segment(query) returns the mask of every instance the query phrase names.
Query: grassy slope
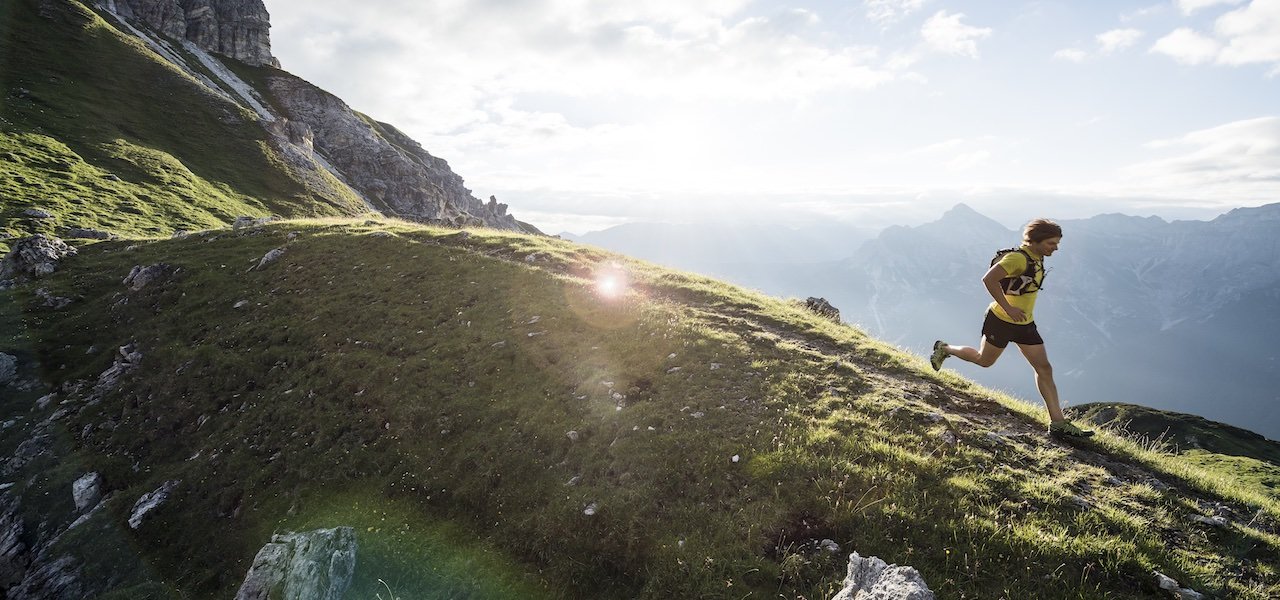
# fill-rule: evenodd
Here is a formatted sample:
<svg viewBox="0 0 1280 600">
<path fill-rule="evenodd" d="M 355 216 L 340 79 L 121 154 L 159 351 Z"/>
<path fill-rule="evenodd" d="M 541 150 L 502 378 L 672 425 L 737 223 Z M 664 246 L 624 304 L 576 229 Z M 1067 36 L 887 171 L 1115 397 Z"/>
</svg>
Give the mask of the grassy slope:
<svg viewBox="0 0 1280 600">
<path fill-rule="evenodd" d="M 1099 403 L 1077 406 L 1071 411 L 1083 419 L 1113 428 L 1153 446 L 1164 448 L 1180 454 L 1184 460 L 1215 472 L 1229 473 L 1276 498 L 1280 498 L 1280 443 L 1251 432 L 1232 426 L 1207 420 L 1199 416 L 1159 410 L 1131 404 Z"/>
<path fill-rule="evenodd" d="M 126 235 L 153 235 L 218 226 L 240 215 L 316 216 L 360 213 L 364 209 L 356 197 L 330 198 L 314 194 L 293 177 L 270 148 L 254 115 L 218 98 L 147 50 L 139 40 L 121 34 L 78 1 L 51 0 L 52 16 L 41 17 L 35 0 L 13 0 L 0 6 L 0 81 L 7 96 L 0 103 L 0 233 L 19 234 L 69 227 L 98 228 Z M 55 213 L 56 220 L 30 220 L 20 214 L 31 206 Z"/>
<path fill-rule="evenodd" d="M 107 349 L 134 341 L 145 355 L 143 365 L 114 396 L 61 420 L 61 465 L 14 488 L 29 502 L 62 494 L 80 472 L 99 469 L 115 496 L 67 550 L 89 547 L 93 536 L 125 541 L 109 560 L 134 566 L 127 590 L 180 589 L 194 598 L 227 598 L 272 530 L 356 525 L 362 549 L 354 597 L 386 593 L 381 578 L 401 597 L 776 598 L 829 598 L 842 576 L 844 557 L 808 550 L 817 539 L 918 568 L 941 598 L 1164 598 L 1149 581 L 1153 568 L 1217 597 L 1264 598 L 1280 595 L 1276 500 L 1251 487 L 1110 434 L 1080 447 L 1045 439 L 1039 413 L 947 373 L 936 377 L 921 361 L 778 300 L 553 239 L 393 225 L 293 221 L 246 232 L 218 231 L 185 239 L 95 243 L 40 285 L 81 300 L 61 313 L 39 307 L 29 286 L 12 293 L 50 383 L 93 379 L 112 362 Z M 172 477 L 184 481 L 173 499 L 136 533 L 119 527 L 135 499 Z M 180 268 L 169 281 L 130 293 L 119 283 L 133 265 L 160 262 Z M 1226 531 L 1193 524 L 1190 515 L 1212 513 L 1197 500 L 1225 500 L 1241 517 Z M 604 299 L 591 284 L 594 272 L 626 272 L 634 290 L 623 299 Z M 247 271 L 266 251 L 285 245 L 285 257 L 262 271 Z"/>
</svg>

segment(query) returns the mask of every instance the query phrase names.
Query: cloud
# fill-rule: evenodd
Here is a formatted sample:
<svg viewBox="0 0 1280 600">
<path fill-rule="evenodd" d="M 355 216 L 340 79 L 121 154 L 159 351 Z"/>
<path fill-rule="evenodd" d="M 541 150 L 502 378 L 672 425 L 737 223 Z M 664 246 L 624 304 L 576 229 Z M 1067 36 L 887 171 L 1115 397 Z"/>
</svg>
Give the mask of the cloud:
<svg viewBox="0 0 1280 600">
<path fill-rule="evenodd" d="M 1274 200 L 1280 193 L 1280 117 L 1269 116 L 1232 122 L 1212 128 L 1194 131 L 1177 138 L 1152 141 L 1145 146 L 1156 152 L 1177 153 L 1173 156 L 1132 165 L 1120 170 L 1123 179 L 1140 182 L 1136 185 L 1194 196 L 1231 198 L 1235 201 L 1261 198 Z"/>
<path fill-rule="evenodd" d="M 1202 9 L 1220 5 L 1239 5 L 1243 0 L 1176 0 L 1176 4 L 1183 15 L 1191 15 L 1195 12 Z"/>
<path fill-rule="evenodd" d="M 977 41 L 987 37 L 993 32 L 990 28 L 982 28 L 966 25 L 960 22 L 966 17 L 963 13 L 949 14 L 944 10 L 936 13 L 922 26 L 921 33 L 927 45 L 932 49 L 941 53 L 978 58 Z"/>
<path fill-rule="evenodd" d="M 1127 29 L 1115 29 L 1097 35 L 1096 39 L 1099 44 L 1101 54 L 1110 54 L 1115 52 L 1132 46 L 1143 36 L 1143 32 L 1136 29 L 1129 28 Z"/>
<path fill-rule="evenodd" d="M 903 19 L 921 9 L 927 0 L 865 0 L 867 18 L 884 28 Z"/>
<path fill-rule="evenodd" d="M 1222 49 L 1218 57 L 1218 63 L 1232 65 L 1268 63 L 1280 66 L 1280 0 L 1256 0 L 1247 7 L 1227 13 L 1219 18 L 1215 24 L 1215 32 L 1226 41 L 1226 47 Z"/>
<path fill-rule="evenodd" d="M 1149 52 L 1164 54 L 1183 64 L 1192 65 L 1202 64 L 1214 61 L 1221 49 L 1221 45 L 1215 40 L 1200 34 L 1189 28 L 1180 28 L 1156 41 Z"/>
<path fill-rule="evenodd" d="M 1183 64 L 1193 65 L 1208 64 L 1239 66 L 1254 64 L 1272 65 L 1269 76 L 1280 74 L 1280 0 L 1253 0 L 1249 5 L 1226 13 L 1217 18 L 1214 24 L 1212 37 L 1189 28 L 1180 28 L 1161 38 L 1152 47 L 1150 52 L 1168 55 Z M 1210 4 L 1205 0 L 1198 3 L 1193 2 L 1192 10 Z"/>
</svg>

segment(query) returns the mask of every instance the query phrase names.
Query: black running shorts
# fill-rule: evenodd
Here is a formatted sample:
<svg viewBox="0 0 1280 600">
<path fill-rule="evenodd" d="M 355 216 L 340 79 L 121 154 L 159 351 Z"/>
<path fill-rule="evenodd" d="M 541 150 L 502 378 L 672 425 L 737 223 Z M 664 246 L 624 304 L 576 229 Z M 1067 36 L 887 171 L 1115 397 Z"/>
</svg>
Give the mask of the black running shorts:
<svg viewBox="0 0 1280 600">
<path fill-rule="evenodd" d="M 1001 348 L 1006 348 L 1009 342 L 1026 345 L 1042 345 L 1044 342 L 1038 331 L 1034 321 L 1027 324 L 1015 324 L 1002 320 L 992 312 L 988 311 L 982 327 L 982 333 L 986 341 L 992 345 Z"/>
</svg>

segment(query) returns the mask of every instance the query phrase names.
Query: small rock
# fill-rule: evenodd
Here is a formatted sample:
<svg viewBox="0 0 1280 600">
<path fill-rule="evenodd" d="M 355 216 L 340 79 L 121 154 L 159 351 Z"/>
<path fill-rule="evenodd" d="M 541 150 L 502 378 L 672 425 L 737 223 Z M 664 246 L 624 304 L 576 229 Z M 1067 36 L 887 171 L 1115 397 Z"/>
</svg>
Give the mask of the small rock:
<svg viewBox="0 0 1280 600">
<path fill-rule="evenodd" d="M 52 393 L 39 398 L 36 402 L 36 406 L 38 410 L 43 410 L 47 408 L 52 402 L 56 397 L 56 393 Z"/>
<path fill-rule="evenodd" d="M 823 539 L 819 544 L 819 548 L 830 553 L 835 554 L 840 552 L 840 545 L 833 540 L 829 539 Z"/>
<path fill-rule="evenodd" d="M 889 565 L 877 557 L 863 558 L 855 551 L 850 557 L 847 573 L 842 589 L 830 600 L 859 600 L 880 599 L 911 600 L 935 600 L 935 596 L 916 569 L 908 566 Z"/>
<path fill-rule="evenodd" d="M 24 216 L 36 219 L 47 219 L 54 218 L 53 214 L 41 209 L 33 208 L 28 208 L 23 213 Z"/>
<path fill-rule="evenodd" d="M 568 481 L 563 485 L 571 487 L 578 485 L 582 478 L 580 475 L 575 475 Z"/>
<path fill-rule="evenodd" d="M 1205 597 L 1198 592 L 1189 588 L 1182 588 L 1178 582 L 1157 571 L 1153 574 L 1158 587 L 1169 592 L 1172 598 L 1179 600 L 1201 600 Z"/>
<path fill-rule="evenodd" d="M 140 497 L 133 507 L 128 522 L 131 529 L 138 529 L 147 515 L 168 500 L 169 496 L 179 483 L 176 479 L 165 482 L 161 487 Z"/>
<path fill-rule="evenodd" d="M 938 437 L 945 444 L 951 446 L 956 446 L 959 440 L 955 432 L 949 429 L 942 432 Z"/>
<path fill-rule="evenodd" d="M 738 463 L 740 460 L 740 455 L 735 454 L 731 457 L 731 461 L 734 463 Z"/>
<path fill-rule="evenodd" d="M 55 310 L 60 310 L 70 305 L 74 301 L 71 299 L 54 295 L 44 288 L 36 289 L 36 295 L 44 300 L 44 306 L 51 308 Z"/>
<path fill-rule="evenodd" d="M 598 511 L 598 503 L 592 502 L 585 507 L 583 511 L 583 515 L 591 516 L 595 515 Z"/>
<path fill-rule="evenodd" d="M 233 305 L 234 310 L 235 309 L 240 309 L 246 306 L 250 303 L 246 300 L 242 300 L 237 302 Z"/>
<path fill-rule="evenodd" d="M 1216 516 L 1208 517 L 1201 515 L 1192 515 L 1190 520 L 1217 528 L 1225 529 L 1229 527 L 1229 520 L 1221 516 Z"/>
<path fill-rule="evenodd" d="M 805 308 L 823 317 L 834 321 L 840 323 L 840 311 L 823 298 L 810 297 L 805 300 Z"/>
<path fill-rule="evenodd" d="M 118 182 L 122 179 L 117 175 L 109 173 L 103 177 L 109 181 Z"/>
<path fill-rule="evenodd" d="M 138 291 L 154 282 L 162 280 L 168 277 L 175 270 L 170 265 L 163 263 L 156 264 L 147 266 L 135 265 L 123 281 L 123 284 L 133 291 Z"/>
<path fill-rule="evenodd" d="M 81 477 L 74 482 L 72 487 L 73 497 L 77 510 L 82 511 L 95 505 L 101 498 L 101 487 L 102 479 L 99 473 L 95 472 L 91 472 Z"/>
<path fill-rule="evenodd" d="M 17 357 L 4 353 L 0 353 L 0 387 L 13 381 L 17 373 Z"/>
<path fill-rule="evenodd" d="M 668 374 L 673 374 L 679 372 L 683 368 L 676 366 L 678 367 L 673 367 L 668 369 L 666 372 Z"/>
<path fill-rule="evenodd" d="M 272 250 L 265 254 L 260 260 L 258 264 L 255 268 L 259 270 L 263 269 L 266 266 L 279 259 L 285 252 L 285 248 L 281 247 Z"/>
<path fill-rule="evenodd" d="M 573 430 L 569 430 L 566 435 L 570 441 L 575 442 L 579 441 L 581 435 L 577 431 Z"/>
<path fill-rule="evenodd" d="M 1083 510 L 1089 510 L 1093 508 L 1093 504 L 1089 501 L 1081 496 L 1077 495 L 1072 495 L 1070 499 L 1071 503 L 1079 508 Z"/>
</svg>

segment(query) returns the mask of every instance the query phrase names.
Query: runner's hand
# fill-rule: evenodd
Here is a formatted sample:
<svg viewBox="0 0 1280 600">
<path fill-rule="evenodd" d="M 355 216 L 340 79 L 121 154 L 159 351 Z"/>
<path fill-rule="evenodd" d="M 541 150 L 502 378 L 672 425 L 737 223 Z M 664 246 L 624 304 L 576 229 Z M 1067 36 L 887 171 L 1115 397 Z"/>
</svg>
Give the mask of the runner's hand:
<svg viewBox="0 0 1280 600">
<path fill-rule="evenodd" d="M 1017 322 L 1023 321 L 1026 317 L 1026 313 L 1019 308 L 1015 307 L 1010 307 L 1006 309 L 1006 312 L 1010 318 Z"/>
</svg>

